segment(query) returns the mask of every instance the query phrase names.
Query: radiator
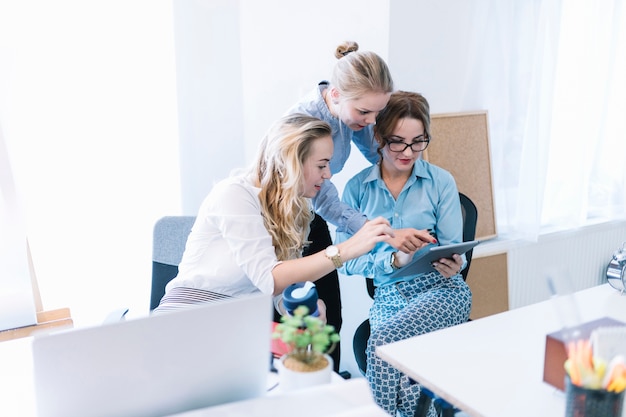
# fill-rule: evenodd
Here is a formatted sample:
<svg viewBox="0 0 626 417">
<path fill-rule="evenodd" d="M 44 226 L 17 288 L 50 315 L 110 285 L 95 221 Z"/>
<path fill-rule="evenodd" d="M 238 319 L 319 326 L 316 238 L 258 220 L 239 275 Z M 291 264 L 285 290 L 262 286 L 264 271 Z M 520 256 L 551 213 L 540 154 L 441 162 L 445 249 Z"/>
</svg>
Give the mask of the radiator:
<svg viewBox="0 0 626 417">
<path fill-rule="evenodd" d="M 509 308 L 512 309 L 548 299 L 550 294 L 546 279 L 547 274 L 558 274 L 560 279 L 564 279 L 571 290 L 576 291 L 591 287 L 606 282 L 606 268 L 613 254 L 626 240 L 626 220 L 587 226 L 578 229 L 552 233 L 540 236 L 537 242 L 518 243 L 508 250 L 508 272 Z"/>
</svg>

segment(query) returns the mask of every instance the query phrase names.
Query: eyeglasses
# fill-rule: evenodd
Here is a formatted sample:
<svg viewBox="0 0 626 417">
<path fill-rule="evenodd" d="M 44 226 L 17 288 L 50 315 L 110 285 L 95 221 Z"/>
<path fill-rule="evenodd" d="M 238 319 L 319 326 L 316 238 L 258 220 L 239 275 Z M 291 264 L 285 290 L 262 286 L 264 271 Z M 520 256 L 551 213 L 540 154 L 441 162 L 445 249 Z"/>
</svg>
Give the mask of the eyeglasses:
<svg viewBox="0 0 626 417">
<path fill-rule="evenodd" d="M 413 152 L 420 152 L 426 149 L 430 141 L 429 137 L 421 135 L 417 138 L 424 138 L 414 141 L 410 144 L 400 141 L 388 140 L 388 144 L 390 151 L 395 152 L 399 152 L 399 153 L 403 152 L 410 147 Z"/>
</svg>

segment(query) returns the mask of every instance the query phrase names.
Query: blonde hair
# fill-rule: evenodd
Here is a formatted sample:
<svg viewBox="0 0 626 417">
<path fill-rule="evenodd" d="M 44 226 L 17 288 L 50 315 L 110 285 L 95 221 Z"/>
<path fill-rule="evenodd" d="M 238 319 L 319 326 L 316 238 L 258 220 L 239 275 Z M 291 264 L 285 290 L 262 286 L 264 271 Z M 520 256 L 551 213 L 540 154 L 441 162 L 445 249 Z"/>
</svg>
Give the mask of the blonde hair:
<svg viewBox="0 0 626 417">
<path fill-rule="evenodd" d="M 331 85 L 338 89 L 339 93 L 346 99 L 350 100 L 360 98 L 365 94 L 373 92 L 378 93 L 391 93 L 393 90 L 393 81 L 388 67 L 384 60 L 374 52 L 362 51 L 358 51 L 359 47 L 358 43 L 351 41 L 346 41 L 338 46 L 335 51 L 335 56 L 338 60 L 334 68 L 330 81 Z"/>
<path fill-rule="evenodd" d="M 327 123 L 304 114 L 291 114 L 279 119 L 270 129 L 261 142 L 257 160 L 252 169 L 252 176 L 259 182 L 261 190 L 259 196 L 265 226 L 271 236 L 278 260 L 286 260 L 301 257 L 313 216 L 310 199 L 302 196 L 304 181 L 303 163 L 310 154 L 313 142 L 317 139 L 331 135 L 331 128 Z"/>
</svg>

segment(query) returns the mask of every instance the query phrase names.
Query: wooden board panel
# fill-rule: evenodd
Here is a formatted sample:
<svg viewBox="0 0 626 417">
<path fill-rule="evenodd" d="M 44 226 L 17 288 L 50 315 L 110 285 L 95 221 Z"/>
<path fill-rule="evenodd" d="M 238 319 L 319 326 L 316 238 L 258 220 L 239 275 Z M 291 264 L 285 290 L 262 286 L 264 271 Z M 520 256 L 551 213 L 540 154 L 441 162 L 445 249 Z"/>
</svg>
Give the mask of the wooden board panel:
<svg viewBox="0 0 626 417">
<path fill-rule="evenodd" d="M 39 331 L 44 331 L 51 328 L 69 328 L 73 327 L 73 321 L 68 307 L 55 310 L 37 312 L 37 324 L 8 330 L 0 331 L 0 342 L 30 336 Z"/>
<path fill-rule="evenodd" d="M 472 291 L 472 306 L 470 317 L 473 320 L 509 310 L 508 287 L 508 273 L 507 254 L 503 253 L 484 257 L 473 257 L 467 279 L 467 283 Z"/>
<path fill-rule="evenodd" d="M 476 238 L 482 241 L 497 236 L 494 204 L 487 111 L 431 115 L 431 134 L 433 139 L 423 154 L 424 160 L 441 167 L 452 173 L 456 181 L 459 191 L 468 196 L 478 208 L 478 217 Z"/>
</svg>

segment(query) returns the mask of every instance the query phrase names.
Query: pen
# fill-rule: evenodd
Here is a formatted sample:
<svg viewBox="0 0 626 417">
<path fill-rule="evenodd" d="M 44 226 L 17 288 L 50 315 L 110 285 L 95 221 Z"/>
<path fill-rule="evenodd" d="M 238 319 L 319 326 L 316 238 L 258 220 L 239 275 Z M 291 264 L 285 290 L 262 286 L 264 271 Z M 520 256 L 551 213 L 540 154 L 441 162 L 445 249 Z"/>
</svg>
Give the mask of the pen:
<svg viewBox="0 0 626 417">
<path fill-rule="evenodd" d="M 602 381 L 602 388 L 614 392 L 619 392 L 623 391 L 626 387 L 626 366 L 623 355 L 616 355 L 611 361 L 607 368 L 607 372 Z"/>
</svg>

